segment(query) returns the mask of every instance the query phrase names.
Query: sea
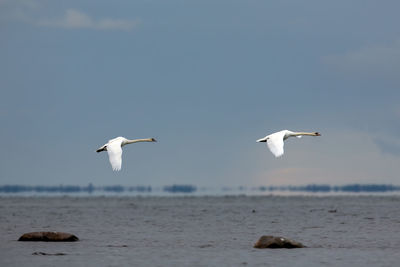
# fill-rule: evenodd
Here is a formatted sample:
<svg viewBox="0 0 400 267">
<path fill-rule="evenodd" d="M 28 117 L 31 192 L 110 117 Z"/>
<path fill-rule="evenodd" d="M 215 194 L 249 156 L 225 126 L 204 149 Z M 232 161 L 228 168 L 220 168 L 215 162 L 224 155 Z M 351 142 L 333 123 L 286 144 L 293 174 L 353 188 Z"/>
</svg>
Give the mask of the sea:
<svg viewBox="0 0 400 267">
<path fill-rule="evenodd" d="M 281 195 L 272 194 L 256 195 L 237 194 L 197 195 L 184 194 L 180 195 L 82 195 L 42 194 L 34 195 L 2 194 L 0 198 L 0 266 L 276 266 L 400 266 L 400 196 L 395 194 L 331 194 Z M 76 242 L 25 242 L 17 241 L 22 234 L 34 231 L 57 231 L 71 233 L 80 239 Z M 281 236 L 303 243 L 307 248 L 289 249 L 257 249 L 252 246 L 263 235 Z"/>
</svg>

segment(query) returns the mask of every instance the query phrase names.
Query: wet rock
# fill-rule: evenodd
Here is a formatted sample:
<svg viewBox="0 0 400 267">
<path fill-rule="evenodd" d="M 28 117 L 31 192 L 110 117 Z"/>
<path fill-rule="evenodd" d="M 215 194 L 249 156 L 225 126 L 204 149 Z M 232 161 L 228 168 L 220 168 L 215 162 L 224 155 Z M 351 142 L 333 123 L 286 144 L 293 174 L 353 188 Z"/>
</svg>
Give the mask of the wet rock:
<svg viewBox="0 0 400 267">
<path fill-rule="evenodd" d="M 78 241 L 79 239 L 75 235 L 67 233 L 61 232 L 29 232 L 31 233 L 26 233 L 21 236 L 18 240 L 19 241 L 38 241 L 57 242 L 69 242 Z"/>
<path fill-rule="evenodd" d="M 300 243 L 286 238 L 273 236 L 263 236 L 254 244 L 254 248 L 268 248 L 272 249 L 279 248 L 302 248 L 306 247 L 304 245 Z"/>
<path fill-rule="evenodd" d="M 107 245 L 107 247 L 111 247 L 122 248 L 128 247 L 128 245 Z"/>
<path fill-rule="evenodd" d="M 206 248 L 213 247 L 213 245 L 211 244 L 203 244 L 205 245 L 200 245 L 199 248 Z"/>
<path fill-rule="evenodd" d="M 66 255 L 68 254 L 62 253 L 53 253 L 39 252 L 35 252 L 31 254 L 33 255 L 37 255 L 52 256 L 61 256 Z"/>
</svg>

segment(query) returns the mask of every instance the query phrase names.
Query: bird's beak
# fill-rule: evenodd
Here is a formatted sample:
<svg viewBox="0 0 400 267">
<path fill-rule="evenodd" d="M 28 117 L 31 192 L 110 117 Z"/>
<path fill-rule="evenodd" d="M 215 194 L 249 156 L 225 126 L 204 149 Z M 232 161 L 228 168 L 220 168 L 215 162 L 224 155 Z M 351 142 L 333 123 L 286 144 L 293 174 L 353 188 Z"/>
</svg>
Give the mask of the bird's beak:
<svg viewBox="0 0 400 267">
<path fill-rule="evenodd" d="M 315 132 L 315 136 L 320 136 L 322 135 L 318 132 Z"/>
<path fill-rule="evenodd" d="M 153 138 L 152 137 L 152 142 L 157 142 L 157 140 Z"/>
</svg>

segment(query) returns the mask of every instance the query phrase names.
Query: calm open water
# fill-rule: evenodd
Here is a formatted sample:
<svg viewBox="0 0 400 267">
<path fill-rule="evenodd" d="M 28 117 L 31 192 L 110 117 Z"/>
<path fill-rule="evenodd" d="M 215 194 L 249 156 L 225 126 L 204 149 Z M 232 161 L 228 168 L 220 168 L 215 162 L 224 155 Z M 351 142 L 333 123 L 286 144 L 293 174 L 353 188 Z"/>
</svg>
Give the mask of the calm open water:
<svg viewBox="0 0 400 267">
<path fill-rule="evenodd" d="M 399 266 L 400 258 L 400 196 L 330 196 L 324 197 L 302 196 L 237 196 L 153 197 L 0 197 L 0 266 L 269 266 Z M 34 242 L 21 242 L 15 241 L 24 233 L 33 231 L 60 231 L 72 233 L 79 237 L 81 241 L 69 243 Z M 309 248 L 293 249 L 259 250 L 252 247 L 261 235 L 280 235 L 303 243 Z M 66 253 L 62 256 L 31 255 L 35 252 L 56 253 Z"/>
</svg>

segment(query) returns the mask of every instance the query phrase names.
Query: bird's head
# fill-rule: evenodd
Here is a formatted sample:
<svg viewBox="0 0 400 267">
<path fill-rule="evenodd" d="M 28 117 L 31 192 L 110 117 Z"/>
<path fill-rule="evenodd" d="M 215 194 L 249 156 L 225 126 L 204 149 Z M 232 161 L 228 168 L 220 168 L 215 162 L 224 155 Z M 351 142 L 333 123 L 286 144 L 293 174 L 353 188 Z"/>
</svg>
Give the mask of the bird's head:
<svg viewBox="0 0 400 267">
<path fill-rule="evenodd" d="M 149 139 L 152 141 L 150 142 L 157 142 L 157 140 L 153 138 Z"/>
<path fill-rule="evenodd" d="M 322 135 L 318 132 L 313 133 L 316 135 L 314 136 L 320 136 Z"/>
</svg>

